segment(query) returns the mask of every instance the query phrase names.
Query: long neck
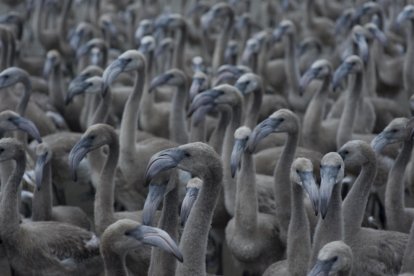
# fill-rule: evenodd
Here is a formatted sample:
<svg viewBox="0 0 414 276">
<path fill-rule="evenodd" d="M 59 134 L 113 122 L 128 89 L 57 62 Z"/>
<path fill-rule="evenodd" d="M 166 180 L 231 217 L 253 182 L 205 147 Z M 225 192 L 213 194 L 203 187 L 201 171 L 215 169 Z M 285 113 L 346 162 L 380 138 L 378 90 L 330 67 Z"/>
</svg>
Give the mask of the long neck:
<svg viewBox="0 0 414 276">
<path fill-rule="evenodd" d="M 315 264 L 320 249 L 326 244 L 332 241 L 343 240 L 344 236 L 342 208 L 342 204 L 341 189 L 342 187 L 340 183 L 336 183 L 333 188 L 331 198 L 328 206 L 328 210 L 325 219 L 319 218 L 315 231 L 313 239 L 313 243 L 311 256 L 309 264 L 310 268 Z"/>
<path fill-rule="evenodd" d="M 413 75 L 414 69 L 414 20 L 410 20 L 410 22 L 407 31 L 407 48 L 406 57 L 403 65 L 404 73 L 403 77 L 404 81 L 404 90 L 406 91 L 407 99 L 405 100 L 408 100 L 410 95 L 411 95 L 411 90 L 414 85 Z"/>
<path fill-rule="evenodd" d="M 215 150 L 218 154 L 222 154 L 223 144 L 224 139 L 226 131 L 232 116 L 232 113 L 230 109 L 225 109 L 220 112 L 220 115 L 217 126 L 214 130 L 209 141 L 209 143 Z"/>
<path fill-rule="evenodd" d="M 190 133 L 189 142 L 195 142 L 199 141 L 204 142 L 206 141 L 206 119 L 204 118 L 199 122 L 197 126 L 194 121 L 194 117 L 192 115 L 191 120 L 191 128 Z"/>
<path fill-rule="evenodd" d="M 178 263 L 175 275 L 187 276 L 200 275 L 206 275 L 206 264 L 205 260 L 208 237 L 214 211 L 220 192 L 221 186 L 222 168 L 218 166 L 215 168 L 208 168 L 210 173 L 209 177 L 204 177 L 203 180 L 204 183 L 194 204 L 187 221 L 182 234 L 180 244 L 180 248 L 184 259 L 184 263 Z"/>
<path fill-rule="evenodd" d="M 325 103 L 328 96 L 328 90 L 330 78 L 325 78 L 321 87 L 318 92 L 316 92 L 309 104 L 306 110 L 305 115 L 303 121 L 303 136 L 307 138 L 303 140 L 305 146 L 314 150 L 319 150 L 320 138 L 322 121 L 323 121 Z"/>
<path fill-rule="evenodd" d="M 142 92 L 144 87 L 145 75 L 144 77 L 145 68 L 143 69 L 137 72 L 137 73 L 133 90 L 128 99 L 125 105 L 121 123 L 120 132 L 120 146 L 121 150 L 120 157 L 121 160 L 126 160 L 129 156 L 135 152 L 136 131 L 137 127 L 138 115 L 138 108 L 141 98 Z"/>
<path fill-rule="evenodd" d="M 32 205 L 32 221 L 48 221 L 52 219 L 52 201 L 51 178 L 51 165 L 49 161 L 45 166 L 43 172 L 43 176 L 41 185 L 41 189 L 35 188 L 33 198 Z"/>
<path fill-rule="evenodd" d="M 337 148 L 339 148 L 348 141 L 352 139 L 353 127 L 356 115 L 355 111 L 359 104 L 362 98 L 363 78 L 363 70 L 354 76 L 350 76 L 353 78 L 350 80 L 351 84 L 347 92 L 348 94 L 340 121 L 337 134 Z"/>
<path fill-rule="evenodd" d="M 65 108 L 64 102 L 62 82 L 63 76 L 62 77 L 62 72 L 60 68 L 60 65 L 54 67 L 49 78 L 48 84 L 49 92 L 49 97 L 50 97 L 55 108 L 62 114 L 64 114 L 64 106 Z"/>
<path fill-rule="evenodd" d="M 23 82 L 24 88 L 23 95 L 22 95 L 18 105 L 16 109 L 17 113 L 22 116 L 25 116 L 25 113 L 28 105 L 32 90 L 31 85 L 29 78 L 25 76 L 21 80 L 22 84 Z"/>
<path fill-rule="evenodd" d="M 0 191 L 2 192 L 0 195 L 0 197 L 3 193 L 4 188 L 10 176 L 10 172 L 12 172 L 14 168 L 14 162 L 10 160 L 0 163 L 0 170 L 1 184 Z"/>
<path fill-rule="evenodd" d="M 376 161 L 374 156 L 373 160 L 369 160 L 363 165 L 360 173 L 343 203 L 343 212 L 345 232 L 345 242 L 355 234 L 360 228 L 363 220 L 364 212 L 360 210 L 365 210 L 371 186 L 376 174 Z"/>
<path fill-rule="evenodd" d="M 148 85 L 151 80 L 153 74 L 152 70 L 153 66 L 153 52 L 152 54 L 151 52 L 146 55 L 147 59 L 147 67 L 145 76 L 144 81 L 143 89 L 142 93 L 142 97 L 139 104 L 139 122 L 145 122 L 145 125 L 147 125 L 154 119 L 155 109 L 154 111 L 155 105 L 155 90 L 151 93 L 149 93 L 148 89 Z"/>
<path fill-rule="evenodd" d="M 365 91 L 364 89 L 365 95 L 362 96 L 366 96 L 371 97 L 376 97 L 376 86 L 377 82 L 376 75 L 377 74 L 375 57 L 379 50 L 381 46 L 376 43 L 376 41 L 370 41 L 369 44 L 369 57 L 368 62 L 365 67 L 366 72 L 365 77 Z"/>
<path fill-rule="evenodd" d="M 129 275 L 126 267 L 125 258 L 127 256 L 120 256 L 117 254 L 112 252 L 108 252 L 106 253 L 102 253 L 104 261 L 105 272 L 105 276 L 115 276 L 113 275 L 120 276 L 127 276 Z"/>
<path fill-rule="evenodd" d="M 263 92 L 263 87 L 261 87 L 255 91 L 254 90 L 253 99 L 249 107 L 246 111 L 246 116 L 244 125 L 252 129 L 257 125 L 257 121 L 259 116 L 259 111 L 262 104 Z"/>
<path fill-rule="evenodd" d="M 45 33 L 46 32 L 44 31 L 48 29 L 47 26 L 48 14 L 47 9 L 45 6 L 45 4 L 46 0 L 40 0 L 38 6 L 38 10 L 36 14 L 37 19 L 36 21 L 37 25 L 35 29 L 37 32 L 37 37 L 41 42 L 44 37 Z"/>
<path fill-rule="evenodd" d="M 88 113 L 84 116 L 87 116 L 87 120 L 86 123 L 87 127 L 91 126 L 94 118 L 94 116 L 98 110 L 99 105 L 102 101 L 102 97 L 100 95 L 96 94 L 97 95 L 91 95 L 91 98 L 89 104 L 89 108 L 85 111 Z"/>
<path fill-rule="evenodd" d="M 288 34 L 286 38 L 285 39 L 285 53 L 286 55 L 285 60 L 285 64 L 287 79 L 288 84 L 290 88 L 289 93 L 298 94 L 299 88 L 299 81 L 300 75 L 296 59 L 296 47 L 295 42 L 296 44 L 295 34 Z"/>
<path fill-rule="evenodd" d="M 88 127 L 89 113 L 90 115 L 91 110 L 94 110 L 94 97 L 96 96 L 88 93 L 84 96 L 84 103 L 81 112 L 79 121 L 82 128 L 86 130 Z"/>
<path fill-rule="evenodd" d="M 413 251 L 414 245 L 414 222 L 411 227 L 411 228 L 407 245 L 405 251 L 401 269 L 400 273 L 412 273 L 414 270 L 414 261 L 413 263 L 414 257 L 414 249 Z"/>
<path fill-rule="evenodd" d="M 184 144 L 188 142 L 188 134 L 186 125 L 185 114 L 185 109 L 187 98 L 188 93 L 187 92 L 187 86 L 186 84 L 178 86 L 172 101 L 169 126 L 170 128 L 170 135 L 171 140 L 180 144 Z"/>
<path fill-rule="evenodd" d="M 17 49 L 16 48 L 16 41 L 15 37 L 11 31 L 7 32 L 9 38 L 8 39 L 8 43 L 6 43 L 10 45 L 6 46 L 5 51 L 7 51 L 8 58 L 7 61 L 7 67 L 10 67 L 14 65 L 15 59 L 19 53 Z"/>
<path fill-rule="evenodd" d="M 119 146 L 118 141 L 115 137 L 114 140 L 109 145 L 109 153 L 106 161 L 101 173 L 98 185 L 96 192 L 94 205 L 95 225 L 96 231 L 100 236 L 103 232 L 110 224 L 114 222 L 114 212 L 113 208 L 114 204 L 114 178 L 115 170 L 117 165 L 119 152 Z"/>
<path fill-rule="evenodd" d="M 404 176 L 407 165 L 410 160 L 413 147 L 413 143 L 411 139 L 407 139 L 404 143 L 402 148 L 396 160 L 390 171 L 388 176 L 388 180 L 386 185 L 385 200 L 385 207 L 388 219 L 388 214 L 393 215 L 397 218 L 404 213 L 404 187 L 405 189 L 404 180 Z M 390 217 L 390 221 L 394 219 Z"/>
<path fill-rule="evenodd" d="M 287 251 L 288 269 L 291 275 L 306 275 L 310 254 L 311 247 L 310 230 L 308 218 L 305 210 L 303 192 L 302 187 L 295 183 L 291 183 L 291 208 L 292 212 L 289 227 L 287 241 Z"/>
<path fill-rule="evenodd" d="M 101 123 L 106 123 L 109 112 L 110 107 L 111 103 L 112 95 L 109 86 L 103 99 L 101 95 L 91 95 L 96 98 L 100 98 L 99 104 L 93 115 L 90 125 Z M 100 174 L 104 165 L 105 160 L 105 156 L 103 153 L 101 148 L 88 152 L 87 159 L 91 168 L 91 174 L 93 175 L 92 179 L 97 179 L 93 176 Z"/>
<path fill-rule="evenodd" d="M 235 216 L 234 214 L 236 228 L 242 235 L 249 236 L 253 236 L 257 228 L 258 210 L 257 196 L 255 178 L 255 166 L 254 161 L 251 154 L 246 151 L 243 156 L 242 165 L 238 178 L 236 197 L 236 201 Z"/>
<path fill-rule="evenodd" d="M 59 21 L 59 25 L 58 28 L 59 32 L 58 33 L 60 37 L 60 43 L 64 43 L 65 40 L 66 42 L 66 38 L 68 26 L 68 18 L 72 3 L 73 0 L 66 0 L 64 3 L 64 5 L 61 17 Z"/>
<path fill-rule="evenodd" d="M 291 204 L 291 197 L 289 176 L 290 168 L 292 164 L 296 150 L 298 142 L 298 133 L 290 133 L 287 138 L 285 144 L 284 148 L 277 164 L 275 168 L 274 175 L 274 185 L 275 206 L 275 213 L 278 220 L 281 234 L 282 241 L 286 242 L 288 229 L 291 216 L 291 212 L 290 208 Z"/>
<path fill-rule="evenodd" d="M 3 189 L 2 194 L 2 198 L 0 202 L 0 233 L 2 234 L 2 238 L 6 238 L 7 235 L 13 235 L 18 230 L 20 221 L 20 216 L 18 208 L 18 196 L 20 182 L 24 174 L 26 161 L 24 153 L 21 153 L 15 160 L 16 164 L 15 167 Z"/>
<path fill-rule="evenodd" d="M 109 87 L 106 89 L 108 89 L 103 97 L 102 96 L 98 96 L 100 99 L 99 103 L 92 117 L 91 125 L 97 124 L 100 123 L 106 123 L 107 118 L 109 114 L 109 110 L 111 105 L 112 99 L 112 93 Z"/>
<path fill-rule="evenodd" d="M 229 15 L 228 18 L 227 22 L 216 42 L 212 63 L 213 71 L 215 73 L 223 62 L 224 58 L 224 53 L 230 34 L 233 24 L 234 19 L 232 15 Z"/>
<path fill-rule="evenodd" d="M 40 1 L 35 4 L 35 5 L 33 13 L 32 23 L 35 30 L 34 35 L 35 40 L 39 41 L 39 34 L 41 30 L 39 29 L 40 25 L 40 19 L 42 8 L 42 2 L 43 0 Z"/>
<path fill-rule="evenodd" d="M 235 105 L 233 109 L 232 119 L 226 130 L 224 143 L 222 155 L 223 163 L 223 178 L 224 196 L 225 206 L 227 211 L 230 215 L 234 214 L 235 203 L 236 191 L 236 181 L 231 175 L 231 169 L 230 165 L 232 148 L 234 144 L 234 132 L 240 125 L 242 109 L 241 105 Z"/>
<path fill-rule="evenodd" d="M 164 199 L 162 213 L 159 221 L 158 228 L 165 230 L 174 240 L 178 240 L 178 209 L 179 205 L 178 186 L 166 195 Z M 151 254 L 151 260 L 148 275 L 159 276 L 163 276 L 174 275 L 176 267 L 176 260 L 172 254 L 168 253 L 163 250 L 153 247 Z M 174 179 L 169 181 L 177 181 L 176 176 L 173 176 Z"/>
<path fill-rule="evenodd" d="M 264 42 L 260 51 L 258 61 L 259 75 L 265 77 L 262 77 L 262 93 L 263 95 L 265 90 L 268 86 L 268 78 L 266 77 L 267 75 L 267 67 L 269 56 L 269 51 L 270 45 L 269 40 L 268 42 L 266 38 L 266 41 Z"/>
<path fill-rule="evenodd" d="M 184 70 L 185 49 L 185 45 L 187 37 L 187 28 L 184 24 L 180 29 L 179 39 L 178 42 L 177 47 L 175 47 L 173 55 L 173 63 L 172 63 L 174 68 L 179 68 L 180 70 Z"/>
<path fill-rule="evenodd" d="M 305 0 L 305 2 L 304 9 L 305 7 L 304 14 L 304 20 L 306 24 L 306 25 L 309 28 L 315 24 L 314 19 L 314 4 L 315 6 L 314 0 Z"/>
<path fill-rule="evenodd" d="M 7 68 L 8 66 L 8 61 L 7 63 L 9 52 L 9 45 L 10 47 L 7 37 L 8 37 L 7 32 L 6 30 L 2 30 L 0 31 L 1 37 L 1 41 L 3 48 L 3 49 L 1 52 L 0 69 L 3 70 Z"/>
</svg>

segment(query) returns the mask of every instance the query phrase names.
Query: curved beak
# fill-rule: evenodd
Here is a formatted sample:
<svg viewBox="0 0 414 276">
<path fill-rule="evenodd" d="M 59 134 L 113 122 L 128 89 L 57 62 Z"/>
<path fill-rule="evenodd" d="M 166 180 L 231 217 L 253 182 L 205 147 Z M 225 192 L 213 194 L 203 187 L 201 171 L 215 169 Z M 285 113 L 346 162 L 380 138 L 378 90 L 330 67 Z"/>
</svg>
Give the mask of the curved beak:
<svg viewBox="0 0 414 276">
<path fill-rule="evenodd" d="M 144 43 L 140 43 L 140 45 L 138 49 L 138 51 L 145 55 L 149 55 L 147 54 L 149 53 L 151 48 L 150 49 L 150 45 L 148 42 L 148 44 L 146 43 L 142 44 Z"/>
<path fill-rule="evenodd" d="M 306 52 L 308 48 L 308 44 L 304 43 L 300 44 L 298 47 L 297 56 L 299 57 L 303 56 Z"/>
<path fill-rule="evenodd" d="M 381 132 L 372 140 L 370 144 L 373 149 L 377 154 L 381 153 L 385 146 L 388 145 L 389 142 L 384 132 Z"/>
<path fill-rule="evenodd" d="M 301 179 L 303 188 L 305 190 L 309 197 L 312 203 L 314 209 L 315 215 L 316 216 L 318 215 L 319 199 L 319 191 L 314 178 L 313 173 L 314 172 L 310 172 L 306 171 L 307 172 L 299 172 L 299 175 Z"/>
<path fill-rule="evenodd" d="M 151 34 L 152 30 L 152 28 L 147 25 L 148 26 L 144 26 L 140 25 L 136 30 L 134 36 L 137 41 L 140 41 L 144 36 L 149 35 Z M 159 27 L 161 26 L 156 26 Z"/>
<path fill-rule="evenodd" d="M 339 170 L 337 167 L 329 166 L 323 166 L 320 171 L 321 176 L 320 193 L 319 198 L 320 196 L 319 203 L 319 210 L 323 219 L 325 218 L 328 211 L 329 203 L 331 198 L 334 185 L 336 185 L 336 180 Z"/>
<path fill-rule="evenodd" d="M 215 80 L 215 81 L 214 85 L 216 86 L 223 83 L 230 82 L 234 81 L 237 77 L 233 72 L 227 71 L 223 71 L 225 72 L 220 72 L 217 76 Z"/>
<path fill-rule="evenodd" d="M 47 153 L 46 153 L 37 157 L 34 171 L 35 175 L 35 181 L 36 187 L 39 191 L 40 189 L 42 184 L 43 176 L 44 169 L 47 163 L 46 161 Z"/>
<path fill-rule="evenodd" d="M 201 11 L 202 9 L 206 8 L 208 8 L 201 3 L 202 2 L 197 1 L 197 2 L 192 4 L 189 8 L 186 14 L 188 15 L 186 16 L 192 16 L 197 12 Z"/>
<path fill-rule="evenodd" d="M 251 153 L 254 152 L 254 151 L 256 147 L 259 142 L 270 134 L 277 131 L 278 126 L 280 125 L 281 121 L 273 118 L 267 118 L 255 127 L 250 136 L 247 143 L 246 147 Z"/>
<path fill-rule="evenodd" d="M 192 208 L 197 198 L 199 192 L 199 188 L 193 187 L 189 187 L 191 188 L 187 188 L 185 197 L 184 198 L 181 207 L 180 215 L 181 221 L 181 226 L 184 226 L 190 214 Z"/>
<path fill-rule="evenodd" d="M 0 72 L 0 89 L 9 87 L 13 85 L 15 83 L 11 81 L 10 82 L 10 78 L 8 78 L 2 74 Z"/>
<path fill-rule="evenodd" d="M 327 260 L 323 260 L 325 261 L 317 260 L 317 261 L 310 272 L 309 271 L 308 276 L 319 276 L 324 275 L 328 276 L 329 275 L 333 265 L 335 261 L 333 260 L 335 259 L 331 259 Z"/>
<path fill-rule="evenodd" d="M 194 99 L 191 104 L 187 115 L 190 116 L 199 108 L 203 106 L 210 105 L 215 106 L 215 100 L 219 95 L 219 91 L 212 89 L 211 89 L 197 95 Z"/>
<path fill-rule="evenodd" d="M 81 140 L 77 142 L 70 152 L 69 155 L 69 162 L 70 168 L 72 175 L 72 179 L 77 182 L 77 168 L 82 159 L 83 159 L 90 150 L 91 144 L 90 140 L 86 138 L 81 138 Z"/>
<path fill-rule="evenodd" d="M 412 9 L 406 9 L 406 8 L 398 14 L 396 21 L 396 26 L 399 28 L 404 22 L 405 21 L 411 18 Z"/>
<path fill-rule="evenodd" d="M 38 143 L 41 143 L 42 141 L 39 131 L 34 123 L 30 120 L 23 117 L 14 117 L 12 121 L 15 126 L 19 129 L 25 132 L 35 139 Z"/>
<path fill-rule="evenodd" d="M 153 219 L 156 211 L 163 200 L 166 190 L 166 185 L 164 184 L 159 185 L 157 184 L 150 184 L 149 187 L 149 192 L 146 199 L 143 209 L 142 218 L 142 224 L 151 226 L 153 223 Z"/>
<path fill-rule="evenodd" d="M 151 92 L 156 88 L 160 86 L 164 85 L 173 77 L 172 75 L 168 73 L 164 73 L 156 77 L 152 80 L 149 88 L 149 92 Z"/>
<path fill-rule="evenodd" d="M 213 22 L 215 15 L 214 17 L 214 12 L 211 10 L 208 11 L 208 12 L 202 15 L 201 20 L 201 25 L 204 30 L 208 30 L 209 29 L 212 22 Z"/>
<path fill-rule="evenodd" d="M 119 58 L 115 60 L 105 69 L 105 70 L 102 77 L 103 78 L 104 88 L 105 89 L 110 86 L 115 79 L 122 73 L 129 62 L 127 59 Z"/>
<path fill-rule="evenodd" d="M 126 235 L 130 236 L 140 241 L 145 244 L 160 248 L 172 254 L 181 262 L 183 262 L 183 256 L 174 240 L 170 237 L 168 233 L 161 229 L 155 227 L 140 225 L 133 229 L 127 232 Z"/>
<path fill-rule="evenodd" d="M 246 91 L 248 84 L 248 82 L 246 81 L 237 81 L 235 85 L 235 86 L 243 95 L 247 94 L 246 92 L 248 91 Z"/>
<path fill-rule="evenodd" d="M 66 95 L 65 96 L 65 105 L 66 105 L 70 104 L 75 96 L 82 94 L 85 90 L 87 88 L 88 84 L 86 83 L 84 78 L 79 78 L 80 76 L 79 77 L 74 79 L 69 85 L 68 91 Z"/>
<path fill-rule="evenodd" d="M 252 58 L 253 50 L 251 46 L 250 48 L 247 44 L 247 46 L 244 50 L 242 54 L 241 60 L 243 64 L 248 64 L 250 60 L 251 56 Z"/>
<path fill-rule="evenodd" d="M 246 147 L 247 139 L 235 139 L 235 142 L 232 150 L 230 164 L 231 170 L 231 174 L 234 179 L 237 169 L 239 169 L 240 168 L 241 160 L 245 147 Z"/>
<path fill-rule="evenodd" d="M 334 73 L 332 80 L 332 86 L 334 91 L 338 89 L 340 87 L 341 83 L 345 77 L 349 74 L 351 66 L 348 63 L 344 62 L 338 67 Z"/>
<path fill-rule="evenodd" d="M 313 80 L 318 76 L 320 69 L 318 68 L 309 68 L 311 69 L 307 70 L 305 74 L 301 77 L 299 85 L 299 94 L 303 96 L 304 92 L 312 80 Z"/>
<path fill-rule="evenodd" d="M 154 25 L 155 29 L 163 29 L 167 28 L 170 22 L 170 16 L 166 14 L 164 14 L 157 18 Z"/>
<path fill-rule="evenodd" d="M 238 52 L 238 46 L 237 44 L 235 45 L 231 45 L 227 47 L 224 53 L 224 59 L 228 64 L 233 58 L 233 57 L 237 56 Z"/>
<path fill-rule="evenodd" d="M 354 14 L 353 21 L 354 23 L 359 22 L 359 21 L 361 18 L 362 17 L 368 13 L 368 12 L 371 8 L 369 6 L 363 5 L 361 6 L 357 9 L 356 10 Z"/>
<path fill-rule="evenodd" d="M 118 32 L 117 28 L 113 22 L 111 21 L 105 21 L 105 25 L 104 23 L 105 26 L 112 36 L 116 35 Z"/>
<path fill-rule="evenodd" d="M 156 154 L 152 156 L 147 167 L 145 177 L 145 183 L 150 183 L 151 180 L 160 173 L 169 169 L 177 167 L 179 163 L 184 157 L 183 151 L 177 148 L 172 148 L 161 151 Z"/>
<path fill-rule="evenodd" d="M 190 102 L 192 102 L 196 95 L 200 93 L 205 80 L 201 78 L 193 78 L 191 86 L 189 92 Z"/>
<path fill-rule="evenodd" d="M 158 58 L 163 55 L 166 51 L 166 49 L 170 48 L 170 44 L 169 46 L 167 41 L 163 45 L 161 41 L 161 45 L 158 46 L 155 50 L 154 56 L 157 58 Z M 139 51 L 142 51 L 140 46 Z M 165 39 L 163 40 L 165 41 Z"/>
<path fill-rule="evenodd" d="M 282 26 L 277 27 L 273 32 L 272 35 L 272 42 L 280 42 L 280 41 L 284 35 L 286 31 L 286 28 Z"/>
<path fill-rule="evenodd" d="M 55 58 L 53 57 L 51 58 L 46 58 L 46 60 L 43 69 L 43 77 L 44 79 L 48 79 L 49 76 L 52 71 L 53 68 L 55 64 Z"/>
<path fill-rule="evenodd" d="M 206 115 L 214 109 L 214 105 L 210 104 L 211 105 L 204 105 L 196 109 L 191 115 L 192 119 L 193 117 L 193 122 L 195 126 L 197 126 L 204 120 Z"/>
<path fill-rule="evenodd" d="M 372 32 L 374 36 L 381 44 L 381 45 L 385 46 L 387 44 L 388 40 L 384 32 L 378 28 L 374 28 L 372 31 Z"/>
<path fill-rule="evenodd" d="M 87 54 L 91 50 L 94 45 L 91 43 L 87 43 L 81 46 L 81 47 L 76 49 L 76 55 L 77 59 L 78 59 L 83 56 Z"/>
<path fill-rule="evenodd" d="M 70 38 L 69 43 L 72 48 L 72 49 L 76 50 L 79 46 L 81 38 L 83 35 L 83 30 L 79 30 L 81 31 L 76 32 L 76 30 Z"/>
<path fill-rule="evenodd" d="M 352 16 L 349 14 L 342 14 L 337 20 L 335 26 L 335 32 L 336 34 L 341 33 L 344 28 L 349 28 L 352 21 Z"/>
<path fill-rule="evenodd" d="M 360 34 L 356 34 L 356 41 L 359 51 L 360 56 L 364 63 L 366 65 L 369 59 L 369 47 L 367 42 L 365 36 Z"/>
</svg>

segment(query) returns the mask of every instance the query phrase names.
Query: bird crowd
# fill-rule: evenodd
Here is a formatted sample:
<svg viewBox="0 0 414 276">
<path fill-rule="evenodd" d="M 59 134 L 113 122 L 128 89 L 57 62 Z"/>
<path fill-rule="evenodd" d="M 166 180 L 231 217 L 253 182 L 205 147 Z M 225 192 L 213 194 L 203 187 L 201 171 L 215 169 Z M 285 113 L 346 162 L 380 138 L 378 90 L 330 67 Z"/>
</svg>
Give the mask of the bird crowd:
<svg viewBox="0 0 414 276">
<path fill-rule="evenodd" d="M 410 0 L 151 0 L 0 0 L 0 276 L 195 276 L 214 275 L 237 276 L 372 276 L 414 276 L 414 161 L 412 157 L 414 137 L 414 1 Z"/>
</svg>

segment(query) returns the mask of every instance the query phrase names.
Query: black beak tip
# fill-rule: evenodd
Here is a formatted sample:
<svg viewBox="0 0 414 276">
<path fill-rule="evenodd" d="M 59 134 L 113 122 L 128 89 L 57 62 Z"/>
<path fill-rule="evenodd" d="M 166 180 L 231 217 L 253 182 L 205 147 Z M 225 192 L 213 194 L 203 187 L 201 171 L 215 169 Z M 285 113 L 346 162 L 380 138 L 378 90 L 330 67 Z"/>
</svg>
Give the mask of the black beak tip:
<svg viewBox="0 0 414 276">
<path fill-rule="evenodd" d="M 148 217 L 146 216 L 145 215 L 142 219 L 142 224 L 144 225 L 151 226 L 151 223 Z"/>
<path fill-rule="evenodd" d="M 70 104 L 71 102 L 71 98 L 66 96 L 64 102 L 66 106 Z"/>
<path fill-rule="evenodd" d="M 72 173 L 72 180 L 75 182 L 77 182 L 78 178 L 76 170 L 75 169 Z"/>
</svg>

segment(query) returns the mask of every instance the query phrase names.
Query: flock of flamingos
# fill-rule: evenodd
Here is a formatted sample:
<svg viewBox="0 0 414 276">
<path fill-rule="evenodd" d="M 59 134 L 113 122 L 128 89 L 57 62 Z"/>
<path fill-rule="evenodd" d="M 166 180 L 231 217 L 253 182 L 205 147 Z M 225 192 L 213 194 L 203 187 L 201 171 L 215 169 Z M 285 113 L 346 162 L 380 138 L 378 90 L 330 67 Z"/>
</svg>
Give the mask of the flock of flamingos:
<svg viewBox="0 0 414 276">
<path fill-rule="evenodd" d="M 414 0 L 230 0 L 226 1 L 180 0 L 0 0 L 0 276 L 70 276 L 105 275 L 201 276 L 206 275 L 251 276 L 319 276 L 338 275 L 371 276 L 414 275 L 414 162 L 411 158 L 414 141 L 414 19 Z"/>
</svg>

